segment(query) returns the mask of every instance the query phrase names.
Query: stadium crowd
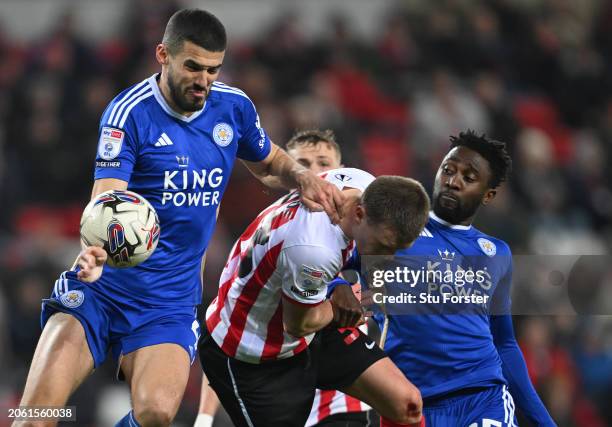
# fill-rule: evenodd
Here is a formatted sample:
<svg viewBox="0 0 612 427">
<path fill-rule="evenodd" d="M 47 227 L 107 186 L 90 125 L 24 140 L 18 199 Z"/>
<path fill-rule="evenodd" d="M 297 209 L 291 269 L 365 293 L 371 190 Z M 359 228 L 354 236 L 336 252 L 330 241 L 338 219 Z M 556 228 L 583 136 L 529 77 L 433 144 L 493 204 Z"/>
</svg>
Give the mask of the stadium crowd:
<svg viewBox="0 0 612 427">
<path fill-rule="evenodd" d="M 364 40 L 355 34 L 350 21 L 338 14 L 330 16 L 324 34 L 301 33 L 298 15 L 287 13 L 249 41 L 231 38 L 220 80 L 244 90 L 256 104 L 263 125 L 273 141 L 283 144 L 297 128 L 333 128 L 342 147 L 344 163 L 378 174 L 396 174 L 415 177 L 431 190 L 433 173 L 448 145 L 448 136 L 468 127 L 511 144 L 515 170 L 507 188 L 499 194 L 497 202 L 480 214 L 477 227 L 508 242 L 520 259 L 557 255 L 556 261 L 575 266 L 573 274 L 556 281 L 530 264 L 515 280 L 515 320 L 517 333 L 533 382 L 559 426 L 594 427 L 612 425 L 612 305 L 612 263 L 608 262 L 612 241 L 612 168 L 612 157 L 612 3 L 596 0 L 576 2 L 566 0 L 469 2 L 468 1 L 400 2 L 379 25 L 377 38 Z M 180 5 L 167 2 L 135 1 L 115 38 L 92 45 L 75 35 L 69 10 L 47 36 L 26 45 L 0 34 L 0 238 L 0 408 L 16 406 L 39 333 L 40 299 L 48 295 L 57 274 L 71 264 L 78 251 L 78 221 L 90 192 L 99 118 L 108 101 L 121 89 L 158 70 L 153 51 L 169 16 Z M 208 254 L 204 301 L 216 293 L 218 276 L 234 237 L 278 194 L 269 194 L 238 165 L 224 200 L 214 240 Z M 78 425 L 107 425 L 118 385 L 112 382 L 114 367 L 107 363 L 77 392 L 71 402 L 78 407 Z M 192 424 L 197 408 L 201 370 L 195 365 L 176 423 Z"/>
</svg>

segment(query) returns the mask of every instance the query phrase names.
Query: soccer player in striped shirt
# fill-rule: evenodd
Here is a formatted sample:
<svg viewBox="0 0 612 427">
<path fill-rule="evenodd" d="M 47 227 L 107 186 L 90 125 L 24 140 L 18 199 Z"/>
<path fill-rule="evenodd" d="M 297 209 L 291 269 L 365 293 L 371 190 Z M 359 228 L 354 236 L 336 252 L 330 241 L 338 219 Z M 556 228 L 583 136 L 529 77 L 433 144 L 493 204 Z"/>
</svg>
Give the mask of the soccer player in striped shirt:
<svg viewBox="0 0 612 427">
<path fill-rule="evenodd" d="M 288 154 L 301 164 L 317 174 L 341 167 L 341 151 L 334 134 L 331 130 L 322 131 L 318 130 L 305 130 L 296 133 L 287 143 L 286 148 Z M 368 405 L 353 397 L 336 390 L 321 390 L 317 389 L 315 395 L 311 412 L 306 423 L 306 427 L 325 424 L 330 427 L 344 425 L 348 422 L 353 426 L 368 426 L 370 417 L 367 412 L 372 412 Z M 219 401 L 214 391 L 209 385 L 207 379 L 203 376 L 202 388 L 199 411 L 194 427 L 211 427 L 219 405 Z M 339 294 L 347 293 L 344 297 L 348 299 L 353 298 L 352 288 L 340 285 L 335 291 Z M 367 333 L 367 323 L 360 326 L 362 332 Z M 352 286 L 360 288 L 360 283 Z"/>
<path fill-rule="evenodd" d="M 334 226 L 326 215 L 307 211 L 299 201 L 299 191 L 291 193 L 264 210 L 247 228 L 233 247 L 221 277 L 218 294 L 206 311 L 206 328 L 199 343 L 200 360 L 210 383 L 236 426 L 303 427 L 311 408 L 316 388 L 340 390 L 369 404 L 379 413 L 394 422 L 413 426 L 421 421 L 419 391 L 397 369 L 376 345 L 354 326 L 362 320 L 361 313 L 340 310 L 334 294 L 327 300 L 328 284 L 343 268 L 357 246 L 362 255 L 392 255 L 397 249 L 408 247 L 421 231 L 427 219 L 429 200 L 420 184 L 408 178 L 387 176 L 376 179 L 366 172 L 357 169 L 343 168 L 329 171 L 322 175 L 346 194 L 342 221 Z M 341 328 L 329 326 L 335 319 Z"/>
<path fill-rule="evenodd" d="M 336 188 L 297 163 L 270 141 L 261 125 L 253 103 L 241 90 L 216 81 L 225 56 L 226 32 L 220 21 L 208 12 L 188 8 L 175 13 L 168 22 L 163 40 L 156 48 L 156 57 L 162 71 L 120 93 L 108 106 L 101 118 L 92 197 L 108 190 L 128 189 L 141 194 L 154 206 L 160 218 L 161 232 L 157 249 L 147 261 L 133 268 L 119 270 L 104 265 L 107 255 L 101 248 L 89 247 L 81 252 L 76 270 L 62 273 L 50 298 L 43 301 L 42 324 L 44 328 L 33 359 L 21 402 L 25 406 L 61 406 L 92 371 L 103 363 L 109 349 L 130 386 L 133 408 L 117 425 L 169 425 L 179 407 L 188 378 L 190 363 L 194 360 L 199 330 L 194 308 L 201 300 L 200 264 L 216 223 L 216 213 L 236 159 L 240 158 L 255 175 L 263 180 L 274 175 L 286 189 L 301 188 L 302 203 L 313 209 L 325 210 L 337 221 L 339 217 L 335 206 L 342 203 L 342 195 Z"/>
</svg>

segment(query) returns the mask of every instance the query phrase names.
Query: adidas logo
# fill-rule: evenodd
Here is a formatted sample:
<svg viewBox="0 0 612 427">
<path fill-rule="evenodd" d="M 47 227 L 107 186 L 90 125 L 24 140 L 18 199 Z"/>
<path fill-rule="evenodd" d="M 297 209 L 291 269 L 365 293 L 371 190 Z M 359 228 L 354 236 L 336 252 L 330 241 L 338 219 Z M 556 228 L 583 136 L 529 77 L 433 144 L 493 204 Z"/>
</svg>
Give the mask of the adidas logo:
<svg viewBox="0 0 612 427">
<path fill-rule="evenodd" d="M 157 147 L 173 145 L 173 143 L 168 136 L 164 133 L 162 133 L 162 134 L 154 145 Z"/>
<path fill-rule="evenodd" d="M 419 236 L 422 237 L 426 237 L 433 238 L 433 236 L 431 232 L 426 228 L 424 228 L 420 234 Z"/>
</svg>

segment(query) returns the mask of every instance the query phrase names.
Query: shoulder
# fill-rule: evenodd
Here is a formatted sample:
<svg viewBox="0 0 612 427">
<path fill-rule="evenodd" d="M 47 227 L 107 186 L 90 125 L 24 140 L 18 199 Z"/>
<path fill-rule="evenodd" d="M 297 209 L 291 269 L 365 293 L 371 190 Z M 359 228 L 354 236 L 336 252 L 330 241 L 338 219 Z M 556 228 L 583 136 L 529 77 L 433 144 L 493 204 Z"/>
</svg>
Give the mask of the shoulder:
<svg viewBox="0 0 612 427">
<path fill-rule="evenodd" d="M 475 233 L 474 238 L 481 251 L 487 255 L 493 257 L 506 257 L 510 258 L 512 254 L 511 250 L 508 244 L 503 240 L 486 234 L 474 228 Z"/>
<path fill-rule="evenodd" d="M 346 245 L 342 232 L 339 227 L 332 224 L 328 216 L 325 212 L 312 212 L 308 210 L 301 205 L 295 218 L 292 222 L 286 233 L 284 247 L 299 246 L 309 246 L 315 248 L 323 248 L 324 256 L 337 255 L 340 259 L 343 247 Z"/>
<path fill-rule="evenodd" d="M 253 103 L 246 93 L 237 87 L 233 87 L 221 82 L 215 81 L 211 87 L 210 98 L 213 99 L 236 104 L 243 106 L 244 105 L 253 105 Z"/>
<path fill-rule="evenodd" d="M 154 93 L 150 77 L 142 81 L 127 88 L 112 99 L 102 116 L 101 124 L 104 126 L 123 129 L 126 125 L 129 115 L 140 114 L 154 98 Z"/>
</svg>

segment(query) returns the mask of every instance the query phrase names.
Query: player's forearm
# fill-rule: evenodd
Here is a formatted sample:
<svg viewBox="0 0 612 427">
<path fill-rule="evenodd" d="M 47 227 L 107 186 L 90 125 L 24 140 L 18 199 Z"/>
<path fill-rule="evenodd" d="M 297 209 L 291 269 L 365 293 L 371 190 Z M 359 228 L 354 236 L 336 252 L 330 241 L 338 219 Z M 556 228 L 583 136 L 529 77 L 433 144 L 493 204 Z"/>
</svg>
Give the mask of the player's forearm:
<svg viewBox="0 0 612 427">
<path fill-rule="evenodd" d="M 288 311 L 293 308 L 283 308 L 283 320 L 285 331 L 293 336 L 300 337 L 319 331 L 329 324 L 330 324 L 333 319 L 333 310 L 331 304 L 327 299 L 323 303 L 309 308 L 300 310 L 301 314 L 293 313 L 288 315 Z"/>
<path fill-rule="evenodd" d="M 95 181 L 92 189 L 92 193 L 91 198 L 93 199 L 98 195 L 104 192 L 111 190 L 127 190 L 128 184 L 127 182 L 119 179 L 111 178 L 103 178 Z"/>
<path fill-rule="evenodd" d="M 267 167 L 259 177 L 265 185 L 269 185 L 276 188 L 280 187 L 289 190 L 300 187 L 301 176 L 309 170 L 301 165 L 288 155 L 286 151 L 279 147 L 275 146 L 272 158 L 268 162 Z"/>
</svg>

